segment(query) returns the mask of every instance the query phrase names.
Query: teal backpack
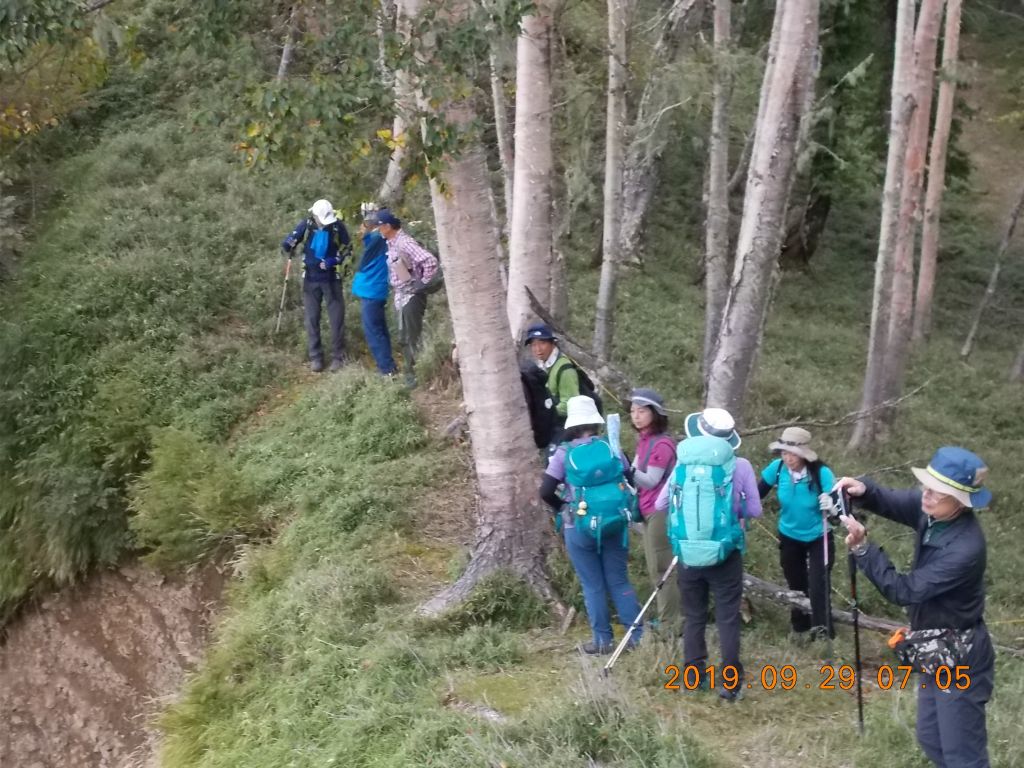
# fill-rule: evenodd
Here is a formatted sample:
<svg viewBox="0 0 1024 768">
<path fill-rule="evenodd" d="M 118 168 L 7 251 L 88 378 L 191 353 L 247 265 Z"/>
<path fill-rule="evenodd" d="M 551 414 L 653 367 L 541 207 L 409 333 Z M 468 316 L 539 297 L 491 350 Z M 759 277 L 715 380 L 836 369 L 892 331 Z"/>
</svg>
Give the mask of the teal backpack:
<svg viewBox="0 0 1024 768">
<path fill-rule="evenodd" d="M 598 438 L 569 448 L 565 457 L 566 482 L 575 489 L 575 497 L 570 505 L 575 527 L 588 532 L 598 543 L 598 550 L 603 537 L 621 532 L 624 546 L 628 544 L 628 523 L 639 520 L 636 496 L 626 481 L 622 463 L 606 439 Z"/>
<path fill-rule="evenodd" d="M 744 532 L 732 509 L 733 488 L 732 481 L 736 461 L 732 447 L 722 438 L 707 436 L 694 436 L 684 440 L 678 446 L 676 467 L 670 481 L 669 498 L 668 534 L 674 553 L 685 566 L 704 567 L 721 563 L 735 550 L 745 551 Z"/>
</svg>

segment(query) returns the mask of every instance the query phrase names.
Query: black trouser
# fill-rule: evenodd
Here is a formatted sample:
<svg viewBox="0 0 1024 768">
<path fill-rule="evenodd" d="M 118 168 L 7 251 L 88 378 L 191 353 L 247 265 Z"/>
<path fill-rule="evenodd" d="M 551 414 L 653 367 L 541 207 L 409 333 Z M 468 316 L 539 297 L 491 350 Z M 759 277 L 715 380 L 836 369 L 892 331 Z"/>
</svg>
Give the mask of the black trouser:
<svg viewBox="0 0 1024 768">
<path fill-rule="evenodd" d="M 415 294 L 398 311 L 398 330 L 405 360 L 405 370 L 408 375 L 413 372 L 415 361 L 419 351 L 423 329 L 423 321 L 427 303 L 427 297 L 423 294 Z"/>
<path fill-rule="evenodd" d="M 828 597 L 822 538 L 818 538 L 808 542 L 793 539 L 779 533 L 780 563 L 789 589 L 802 592 L 810 598 L 812 612 L 810 617 L 803 609 L 791 609 L 791 628 L 797 632 L 805 632 L 814 627 L 826 627 Z M 831 571 L 834 562 L 835 548 L 833 535 L 830 531 L 827 536 L 828 544 L 828 570 Z"/>
<path fill-rule="evenodd" d="M 707 648 L 705 634 L 710 596 L 714 596 L 715 608 L 715 620 L 719 635 L 721 655 L 721 669 L 730 664 L 736 668 L 739 680 L 744 675 L 740 658 L 740 630 L 741 626 L 740 607 L 743 589 L 743 563 L 741 554 L 737 549 L 719 565 L 704 567 L 689 567 L 680 565 L 677 570 L 677 579 L 680 592 L 684 619 L 683 632 L 684 666 L 694 665 L 703 673 L 707 666 Z"/>
<path fill-rule="evenodd" d="M 303 298 L 309 360 L 322 360 L 322 348 L 320 327 L 321 309 L 322 302 L 326 301 L 328 318 L 331 330 L 332 352 L 332 360 L 345 360 L 344 319 L 344 302 L 340 279 L 335 279 L 320 281 L 314 281 L 307 278 L 303 284 Z"/>
</svg>

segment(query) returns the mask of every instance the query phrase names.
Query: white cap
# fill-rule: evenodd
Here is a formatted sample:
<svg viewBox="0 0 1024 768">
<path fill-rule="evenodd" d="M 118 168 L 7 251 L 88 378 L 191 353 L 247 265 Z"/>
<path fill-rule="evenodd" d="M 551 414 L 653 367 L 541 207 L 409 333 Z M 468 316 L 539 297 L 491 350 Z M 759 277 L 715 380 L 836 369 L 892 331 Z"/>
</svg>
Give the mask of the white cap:
<svg viewBox="0 0 1024 768">
<path fill-rule="evenodd" d="M 593 399 L 587 396 L 580 395 L 571 397 L 567 403 L 567 417 L 565 425 L 566 429 L 583 425 L 602 425 L 606 422 L 599 412 Z"/>
<path fill-rule="evenodd" d="M 337 221 L 332 204 L 327 199 L 320 199 L 315 202 L 309 210 L 317 220 L 321 226 L 327 226 Z"/>
</svg>

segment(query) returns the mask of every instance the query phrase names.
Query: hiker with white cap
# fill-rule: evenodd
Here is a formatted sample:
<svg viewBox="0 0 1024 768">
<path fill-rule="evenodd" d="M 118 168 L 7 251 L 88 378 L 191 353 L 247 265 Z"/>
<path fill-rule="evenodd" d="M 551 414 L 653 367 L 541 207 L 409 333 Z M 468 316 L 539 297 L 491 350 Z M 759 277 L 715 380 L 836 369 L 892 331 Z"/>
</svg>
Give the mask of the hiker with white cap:
<svg viewBox="0 0 1024 768">
<path fill-rule="evenodd" d="M 989 469 L 977 455 L 961 447 L 942 447 L 937 450 L 926 468 L 912 468 L 921 488 L 902 490 L 884 489 L 867 478 L 842 477 L 834 487 L 847 493 L 858 506 L 916 530 L 913 564 L 908 573 L 900 572 L 880 547 L 868 541 L 865 526 L 849 515 L 839 518 L 849 532 L 845 539 L 858 567 L 888 600 L 906 608 L 911 626 L 890 641 L 901 664 L 910 664 L 919 672 L 916 736 L 926 756 L 938 766 L 953 768 L 988 768 L 985 708 L 994 687 L 994 649 L 983 618 L 985 595 L 986 541 L 975 511 L 990 505 L 992 493 L 983 487 Z"/>
<path fill-rule="evenodd" d="M 656 510 L 656 500 L 669 478 L 675 462 L 676 441 L 668 435 L 668 416 L 662 396 L 653 389 L 637 388 L 631 392 L 630 420 L 638 433 L 635 455 L 631 466 L 633 481 L 638 490 L 638 507 L 644 522 L 642 538 L 648 573 L 652 586 L 656 586 L 672 561 L 673 554 L 666 527 L 666 510 Z M 663 627 L 670 635 L 678 631 L 681 616 L 680 597 L 675 579 L 668 579 L 657 594 L 658 617 L 650 621 L 651 627 Z"/>
<path fill-rule="evenodd" d="M 625 479 L 629 463 L 621 452 L 616 453 L 607 440 L 598 436 L 605 421 L 592 398 L 575 396 L 569 399 L 563 439 L 550 458 L 540 486 L 540 497 L 559 515 L 567 551 L 581 584 L 585 605 L 592 632 L 592 640 L 581 647 L 583 652 L 592 655 L 610 654 L 614 648 L 609 601 L 614 605 L 620 624 L 628 629 L 640 613 L 640 603 L 627 575 L 628 552 L 628 526 L 635 508 L 635 498 Z M 643 626 L 633 631 L 630 647 L 639 643 Z M 559 496 L 558 487 L 564 483 L 564 496 Z"/>
<path fill-rule="evenodd" d="M 351 254 L 351 241 L 344 223 L 339 220 L 330 202 L 320 198 L 309 209 L 310 216 L 300 222 L 281 244 L 282 251 L 289 256 L 298 244 L 303 243 L 303 297 L 305 324 L 311 370 L 319 373 L 324 367 L 320 327 L 321 305 L 326 303 L 332 338 L 332 359 L 329 370 L 336 371 L 345 364 L 344 313 L 344 300 L 337 268 Z"/>
<path fill-rule="evenodd" d="M 829 614 L 830 601 L 828 592 L 835 551 L 834 537 L 819 507 L 819 495 L 831 488 L 835 480 L 832 470 L 822 462 L 811 446 L 812 434 L 801 427 L 789 427 L 768 447 L 780 456 L 763 469 L 758 487 L 762 499 L 776 488 L 780 511 L 778 525 L 780 564 L 789 589 L 801 592 L 810 598 L 811 615 L 796 607 L 790 611 L 791 641 L 803 646 L 812 640 L 825 639 L 835 636 Z"/>
<path fill-rule="evenodd" d="M 732 415 L 719 407 L 688 415 L 684 426 L 687 437 L 677 447 L 677 461 L 670 480 L 663 488 L 656 502 L 656 509 L 669 510 L 668 535 L 679 561 L 677 580 L 682 602 L 684 668 L 693 665 L 699 672 L 699 689 L 711 686 L 708 675 L 708 653 L 705 635 L 710 599 L 714 598 L 721 657 L 720 670 L 731 666 L 735 671 L 735 683 L 719 686 L 719 696 L 728 703 L 738 700 L 742 693 L 743 668 L 740 658 L 741 605 L 743 590 L 743 556 L 745 552 L 745 520 L 762 515 L 755 474 L 750 462 L 734 453 L 741 443 Z"/>
</svg>

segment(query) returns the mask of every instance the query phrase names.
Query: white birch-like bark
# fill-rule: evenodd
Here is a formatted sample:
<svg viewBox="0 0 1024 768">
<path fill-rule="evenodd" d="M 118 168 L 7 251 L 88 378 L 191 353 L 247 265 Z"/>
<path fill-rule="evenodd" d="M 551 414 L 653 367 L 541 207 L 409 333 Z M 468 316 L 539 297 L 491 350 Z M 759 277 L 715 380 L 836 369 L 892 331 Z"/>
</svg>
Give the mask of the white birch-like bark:
<svg viewBox="0 0 1024 768">
<path fill-rule="evenodd" d="M 630 15 L 635 0 L 608 0 L 608 77 L 606 123 L 604 195 L 602 246 L 602 263 L 595 317 L 593 351 L 599 358 L 608 359 L 614 333 L 615 294 L 620 260 L 625 127 L 626 117 L 626 90 L 628 81 L 627 34 Z"/>
<path fill-rule="evenodd" d="M 931 313 L 934 291 L 940 231 L 941 206 L 944 189 L 948 144 L 951 130 L 957 81 L 956 77 L 962 4 L 962 0 L 948 0 L 947 6 L 942 59 L 942 79 L 940 83 L 935 123 L 929 155 L 927 184 L 922 231 L 919 271 L 915 300 L 912 343 L 920 343 L 926 339 L 931 329 Z"/>
<path fill-rule="evenodd" d="M 496 41 L 491 44 L 490 57 L 490 81 L 499 163 L 502 172 L 505 216 L 503 228 L 505 237 L 509 237 L 512 225 L 514 154 L 503 81 L 501 74 L 501 62 L 496 47 L 499 43 Z"/>
<path fill-rule="evenodd" d="M 294 53 L 295 42 L 297 34 L 297 21 L 298 5 L 293 5 L 289 12 L 284 43 L 278 69 L 276 75 L 276 80 L 280 82 L 284 80 L 287 75 Z"/>
<path fill-rule="evenodd" d="M 857 422 L 850 440 L 850 448 L 866 448 L 874 444 L 881 421 L 875 410 L 883 400 L 883 376 L 886 348 L 888 343 L 893 259 L 909 127 L 915 104 L 912 96 L 913 58 L 913 37 L 915 13 L 915 0 L 898 0 L 894 47 L 894 62 L 891 92 L 890 123 L 886 171 L 882 201 L 878 250 L 876 262 L 866 369 L 860 410 L 869 414 Z"/>
<path fill-rule="evenodd" d="M 797 150 L 814 95 L 819 31 L 819 0 L 789 0 L 777 5 L 767 67 L 763 81 L 734 268 L 714 358 L 707 381 L 707 405 L 727 408 L 737 420 L 741 420 L 745 395 L 752 375 L 771 287 L 771 276 L 778 259 L 786 210 L 795 172 Z"/>
</svg>

